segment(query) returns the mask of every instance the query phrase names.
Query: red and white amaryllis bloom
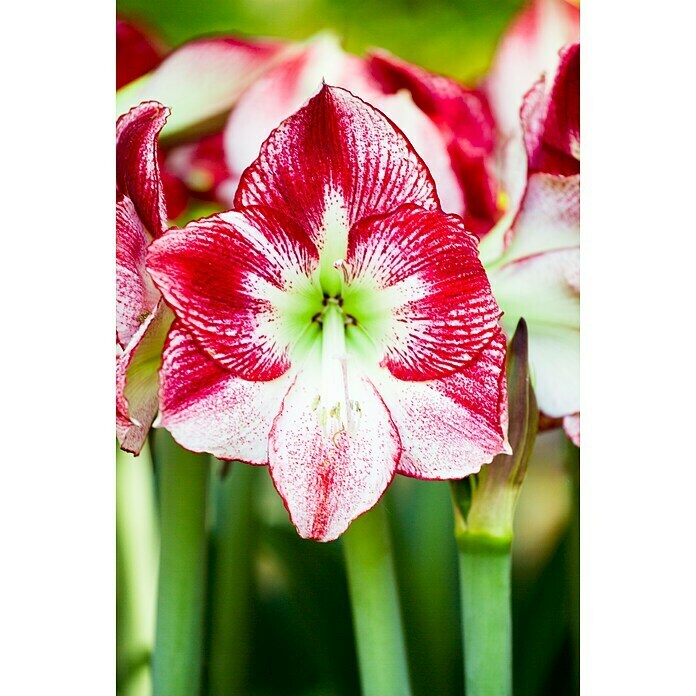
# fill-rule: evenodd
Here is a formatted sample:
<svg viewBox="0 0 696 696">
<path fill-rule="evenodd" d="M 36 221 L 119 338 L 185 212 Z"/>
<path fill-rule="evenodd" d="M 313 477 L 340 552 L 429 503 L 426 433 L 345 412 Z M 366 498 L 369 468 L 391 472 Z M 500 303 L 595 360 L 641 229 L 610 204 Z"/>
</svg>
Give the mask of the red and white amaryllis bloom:
<svg viewBox="0 0 696 696">
<path fill-rule="evenodd" d="M 503 326 L 510 337 L 520 316 L 527 320 L 529 336 L 529 357 L 539 409 L 552 418 L 563 418 L 566 431 L 575 443 L 579 445 L 580 375 L 580 289 L 579 285 L 580 235 L 580 120 L 579 101 L 580 45 L 576 43 L 564 47 L 559 53 L 555 72 L 541 78 L 526 95 L 521 111 L 524 160 L 512 166 L 511 180 L 526 179 L 519 204 L 481 243 L 480 250 L 496 299 L 504 311 Z"/>
<path fill-rule="evenodd" d="M 157 410 L 158 368 L 165 337 L 173 317 L 150 278 L 145 267 L 147 248 L 152 240 L 167 229 L 167 211 L 157 156 L 157 139 L 170 110 L 156 102 L 145 102 L 118 119 L 116 133 L 116 150 L 117 184 L 116 219 L 117 363 L 116 367 L 117 389 L 117 436 L 122 448 L 136 454 L 140 452 Z"/>
<path fill-rule="evenodd" d="M 299 109 L 315 91 L 321 81 L 342 87 L 379 109 L 399 127 L 425 162 L 436 184 L 442 207 L 446 211 L 464 216 L 470 230 L 474 225 L 477 231 L 488 231 L 498 216 L 497 191 L 494 175 L 494 122 L 484 95 L 443 76 L 433 74 L 382 51 L 373 51 L 363 58 L 343 51 L 336 37 L 324 32 L 304 43 L 292 46 L 242 94 L 231 114 L 225 130 L 225 149 L 228 167 L 235 181 L 257 156 L 261 145 L 278 123 Z"/>
<path fill-rule="evenodd" d="M 460 478 L 476 472 L 500 452 L 507 451 L 507 409 L 504 371 L 505 339 L 498 324 L 500 313 L 477 253 L 477 243 L 458 216 L 443 214 L 431 174 L 406 138 L 383 114 L 343 89 L 323 85 L 319 93 L 271 133 L 253 164 L 242 175 L 233 211 L 189 223 L 182 229 L 171 229 L 151 245 L 148 269 L 176 316 L 162 359 L 159 422 L 186 448 L 255 464 L 266 464 L 301 536 L 326 541 L 339 537 L 353 519 L 376 504 L 396 473 L 426 479 Z"/>
</svg>

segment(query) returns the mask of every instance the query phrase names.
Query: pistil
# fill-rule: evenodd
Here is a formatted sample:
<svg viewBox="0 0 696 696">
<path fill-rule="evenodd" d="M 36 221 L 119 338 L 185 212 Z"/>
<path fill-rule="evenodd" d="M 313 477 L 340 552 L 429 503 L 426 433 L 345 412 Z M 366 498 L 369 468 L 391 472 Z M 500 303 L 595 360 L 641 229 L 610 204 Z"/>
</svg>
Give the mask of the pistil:
<svg viewBox="0 0 696 696">
<path fill-rule="evenodd" d="M 350 424 L 350 402 L 348 394 L 346 345 L 345 336 L 345 317 L 337 298 L 327 298 L 325 310 L 322 314 L 321 388 L 319 418 L 325 434 L 335 439 L 340 433 L 348 431 Z"/>
</svg>

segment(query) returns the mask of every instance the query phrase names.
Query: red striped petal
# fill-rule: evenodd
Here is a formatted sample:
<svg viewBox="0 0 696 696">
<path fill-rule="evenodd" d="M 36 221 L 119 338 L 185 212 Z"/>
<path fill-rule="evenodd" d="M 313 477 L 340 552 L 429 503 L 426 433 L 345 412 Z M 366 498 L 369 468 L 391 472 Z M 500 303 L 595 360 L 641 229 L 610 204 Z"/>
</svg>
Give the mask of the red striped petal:
<svg viewBox="0 0 696 696">
<path fill-rule="evenodd" d="M 555 74 L 541 78 L 525 97 L 521 113 L 530 171 L 539 171 L 553 174 L 570 175 L 579 173 L 580 143 L 580 43 L 565 46 L 559 53 L 559 62 Z"/>
<path fill-rule="evenodd" d="M 399 59 L 385 51 L 375 51 L 369 57 L 368 64 L 373 74 L 389 94 L 404 89 L 409 91 L 416 106 L 428 116 L 438 128 L 446 142 L 452 165 L 464 194 L 468 228 L 487 230 L 498 217 L 497 190 L 494 172 L 495 123 L 485 95 L 480 91 L 468 89 L 450 78 L 431 73 L 420 67 Z"/>
<path fill-rule="evenodd" d="M 275 380 L 264 382 L 243 380 L 233 375 L 211 359 L 177 322 L 170 332 L 162 360 L 160 395 L 160 413 L 157 426 L 165 427 L 182 446 L 192 451 L 209 452 L 222 459 L 243 461 L 254 464 L 268 463 L 268 440 L 273 422 L 280 409 L 282 400 L 292 380 L 287 374 Z"/>
<path fill-rule="evenodd" d="M 359 223 L 350 232 L 347 258 L 348 278 L 344 295 L 344 310 L 355 316 L 375 342 L 385 347 L 383 362 L 396 378 L 407 380 L 428 380 L 456 372 L 472 362 L 497 333 L 500 311 L 492 295 L 486 274 L 478 258 L 476 238 L 467 232 L 460 218 L 411 206 L 403 206 L 391 215 L 376 217 Z"/>
<path fill-rule="evenodd" d="M 463 214 L 465 205 L 463 193 L 456 177 L 443 135 L 432 120 L 417 106 L 406 90 L 388 93 L 373 73 L 366 60 L 344 52 L 335 38 L 331 35 L 321 34 L 287 54 L 244 93 L 230 116 L 225 132 L 225 147 L 233 180 L 238 182 L 242 173 L 257 157 L 261 146 L 277 125 L 303 106 L 316 92 L 322 81 L 345 89 L 379 110 L 397 125 L 426 164 L 435 182 L 442 207 L 449 212 Z"/>
<path fill-rule="evenodd" d="M 167 119 L 170 112 L 168 108 L 157 102 L 147 102 L 139 105 L 118 119 L 116 130 L 116 176 L 117 188 L 120 194 L 130 198 L 138 215 L 148 232 L 155 237 L 167 229 L 167 213 L 158 161 L 157 138 Z"/>
<path fill-rule="evenodd" d="M 485 85 L 485 89 L 491 104 L 498 128 L 507 137 L 519 131 L 519 113 L 524 96 L 545 70 L 552 73 L 558 60 L 558 51 L 567 43 L 577 41 L 579 37 L 579 9 L 564 0 L 532 0 L 512 23 L 500 43 Z"/>
<path fill-rule="evenodd" d="M 283 374 L 289 367 L 288 351 L 294 335 L 283 322 L 293 320 L 291 303 L 293 294 L 318 292 L 311 284 L 309 277 L 318 261 L 317 251 L 301 228 L 291 220 L 270 209 L 259 207 L 238 212 L 231 212 L 192 222 L 182 229 L 173 229 L 150 245 L 148 268 L 157 285 L 181 322 L 205 351 L 221 365 L 240 377 L 251 380 L 272 380 Z"/>
<path fill-rule="evenodd" d="M 505 381 L 505 337 L 499 329 L 495 336 L 466 369 L 441 379 L 421 382 L 412 382 L 395 379 L 384 372 L 377 384 L 401 437 L 403 449 L 397 472 L 409 476 L 424 479 L 447 479 L 462 478 L 476 472 L 500 452 L 510 452 L 507 440 L 507 401 Z"/>
<path fill-rule="evenodd" d="M 324 85 L 316 96 L 275 130 L 264 144 L 258 159 L 243 173 L 235 200 L 236 206 L 265 205 L 280 211 L 299 222 L 309 232 L 317 246 L 322 247 L 330 222 L 325 218 L 328 213 L 335 219 L 339 210 L 343 225 L 349 227 L 364 217 L 390 211 L 404 203 L 414 203 L 428 209 L 437 209 L 438 201 L 433 180 L 423 162 L 403 135 L 379 112 L 345 90 Z"/>
<path fill-rule="evenodd" d="M 160 296 L 145 268 L 147 249 L 150 241 L 131 200 L 123 196 L 116 204 L 116 297 L 117 339 L 122 348 L 126 347 L 145 320 L 154 309 Z"/>
</svg>

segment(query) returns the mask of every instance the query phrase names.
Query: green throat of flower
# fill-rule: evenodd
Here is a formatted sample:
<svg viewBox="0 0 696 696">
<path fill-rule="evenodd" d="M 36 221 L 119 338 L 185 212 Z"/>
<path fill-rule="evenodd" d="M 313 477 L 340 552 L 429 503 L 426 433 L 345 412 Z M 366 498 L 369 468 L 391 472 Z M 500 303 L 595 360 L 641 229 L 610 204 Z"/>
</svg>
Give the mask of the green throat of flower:
<svg viewBox="0 0 696 696">
<path fill-rule="evenodd" d="M 373 334 L 380 332 L 379 292 L 358 281 L 349 282 L 349 269 L 342 257 L 329 263 L 320 264 L 307 286 L 293 294 L 292 307 L 287 307 L 286 318 L 291 319 L 293 338 L 291 353 L 291 362 L 310 377 L 316 392 L 312 405 L 324 434 L 337 442 L 342 434 L 350 436 L 358 430 L 363 413 L 355 393 L 360 390 L 360 377 L 377 367 L 380 355 L 379 340 Z"/>
</svg>

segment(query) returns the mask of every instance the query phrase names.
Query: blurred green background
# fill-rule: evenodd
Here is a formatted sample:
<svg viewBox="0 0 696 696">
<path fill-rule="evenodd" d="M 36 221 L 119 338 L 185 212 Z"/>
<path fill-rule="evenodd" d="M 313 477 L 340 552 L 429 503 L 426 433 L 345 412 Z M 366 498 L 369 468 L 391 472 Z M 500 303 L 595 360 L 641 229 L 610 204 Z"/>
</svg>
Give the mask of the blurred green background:
<svg viewBox="0 0 696 696">
<path fill-rule="evenodd" d="M 287 695 L 318 696 L 353 696 L 360 693 L 349 603 L 340 541 L 324 545 L 299 539 L 264 467 L 235 464 L 225 480 L 213 475 L 211 501 L 225 486 L 237 486 L 252 504 L 246 528 L 252 556 L 248 643 L 239 650 L 248 656 L 247 681 L 241 693 L 253 696 Z M 487 69 L 500 35 L 522 3 L 518 0 L 431 0 L 427 3 L 414 0 L 216 0 L 209 2 L 158 0 L 119 0 L 116 7 L 121 16 L 142 23 L 172 47 L 196 35 L 216 33 L 276 36 L 300 40 L 329 27 L 343 38 L 346 49 L 358 53 L 371 46 L 381 46 L 404 58 L 468 82 L 475 82 Z M 579 453 L 558 430 L 539 435 L 517 512 L 513 575 L 514 677 L 516 696 L 561 696 L 578 693 L 579 548 L 577 470 Z M 463 689 L 456 558 L 451 500 L 447 483 L 418 481 L 397 477 L 384 499 L 391 521 L 414 692 L 415 696 L 461 696 Z M 211 540 L 215 534 L 215 511 L 211 519 Z M 119 602 L 128 602 L 120 587 Z M 158 449 L 153 445 L 155 467 Z"/>
<path fill-rule="evenodd" d="M 358 54 L 370 46 L 383 47 L 406 59 L 463 80 L 471 80 L 481 75 L 489 64 L 497 40 L 512 16 L 523 4 L 521 0 L 346 0 L 215 0 L 199 2 L 192 0 L 117 0 L 117 11 L 127 17 L 142 19 L 172 46 L 198 35 L 214 33 L 238 33 L 253 36 L 274 36 L 302 40 L 323 29 L 331 28 L 343 37 L 345 49 Z"/>
</svg>

